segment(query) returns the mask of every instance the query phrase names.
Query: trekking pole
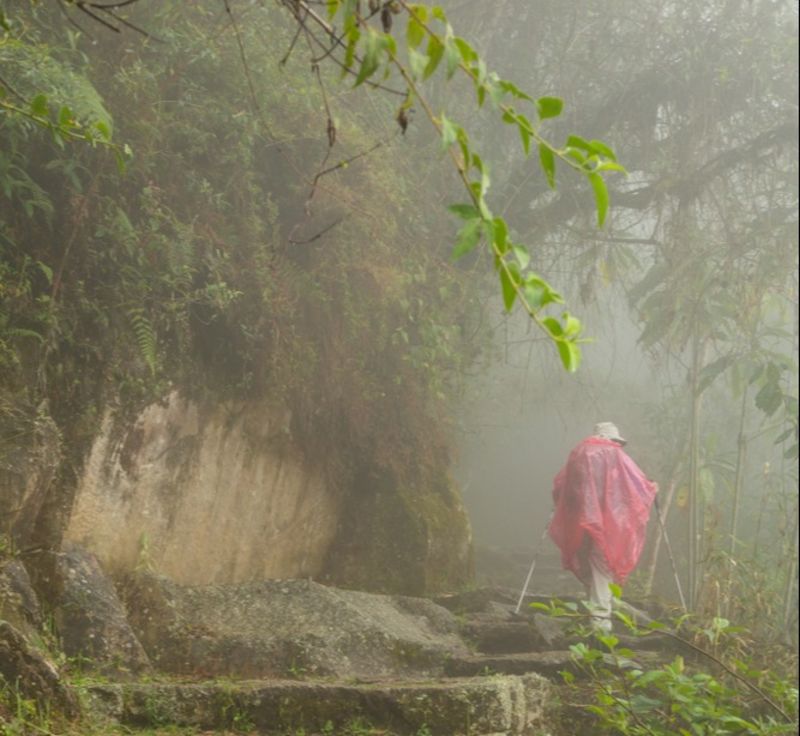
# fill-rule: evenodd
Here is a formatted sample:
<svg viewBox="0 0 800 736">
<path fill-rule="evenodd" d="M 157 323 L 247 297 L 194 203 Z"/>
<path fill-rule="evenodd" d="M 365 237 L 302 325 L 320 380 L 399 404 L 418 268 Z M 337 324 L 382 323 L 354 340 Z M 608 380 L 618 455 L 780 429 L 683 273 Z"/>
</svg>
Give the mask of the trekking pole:
<svg viewBox="0 0 800 736">
<path fill-rule="evenodd" d="M 544 529 L 534 554 L 534 556 L 514 613 L 518 614 L 524 598 L 527 592 L 528 586 L 535 568 L 539 554 L 548 531 L 552 515 L 551 516 Z"/>
<path fill-rule="evenodd" d="M 657 494 L 654 498 L 654 502 L 662 534 L 666 546 L 674 577 L 681 603 L 684 612 L 688 612 L 688 610 L 684 597 L 673 554 L 671 545 L 659 504 Z"/>
</svg>

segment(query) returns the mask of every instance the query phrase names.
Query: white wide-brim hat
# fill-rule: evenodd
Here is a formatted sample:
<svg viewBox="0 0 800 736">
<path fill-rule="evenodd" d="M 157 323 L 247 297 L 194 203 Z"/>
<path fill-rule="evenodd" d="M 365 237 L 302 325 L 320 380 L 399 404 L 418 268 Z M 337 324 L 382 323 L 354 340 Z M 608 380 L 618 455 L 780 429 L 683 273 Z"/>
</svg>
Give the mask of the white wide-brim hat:
<svg viewBox="0 0 800 736">
<path fill-rule="evenodd" d="M 600 422 L 595 425 L 594 432 L 595 436 L 614 441 L 623 445 L 627 443 L 627 442 L 620 434 L 616 425 L 610 422 Z"/>
</svg>

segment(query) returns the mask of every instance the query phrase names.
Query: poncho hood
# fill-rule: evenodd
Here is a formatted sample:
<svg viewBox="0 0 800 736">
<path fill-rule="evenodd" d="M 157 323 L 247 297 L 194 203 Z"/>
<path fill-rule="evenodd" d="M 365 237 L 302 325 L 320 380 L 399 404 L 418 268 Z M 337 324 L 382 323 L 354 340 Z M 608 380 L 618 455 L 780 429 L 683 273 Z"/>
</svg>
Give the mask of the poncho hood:
<svg viewBox="0 0 800 736">
<path fill-rule="evenodd" d="M 657 486 L 647 478 L 643 472 L 617 443 L 594 436 L 581 441 L 571 452 L 566 464 L 555 478 L 553 488 L 554 514 L 548 532 L 561 551 L 562 564 L 584 582 L 589 581 L 588 553 L 592 542 L 603 554 L 615 582 L 621 585 L 635 567 L 643 549 L 647 522 Z"/>
</svg>

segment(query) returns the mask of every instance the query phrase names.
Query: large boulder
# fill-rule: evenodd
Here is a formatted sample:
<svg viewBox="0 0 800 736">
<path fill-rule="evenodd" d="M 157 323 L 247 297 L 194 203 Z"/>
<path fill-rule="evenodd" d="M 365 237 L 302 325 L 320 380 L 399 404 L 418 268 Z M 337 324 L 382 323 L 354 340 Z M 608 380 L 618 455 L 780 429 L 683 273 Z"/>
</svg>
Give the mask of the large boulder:
<svg viewBox="0 0 800 736">
<path fill-rule="evenodd" d="M 54 664 L 38 650 L 31 645 L 24 636 L 7 621 L 0 621 L 0 679 L 14 692 L 18 692 L 22 698 L 35 701 L 40 711 L 60 714 L 72 719 L 79 714 L 79 705 L 76 697 L 64 684 Z"/>
<path fill-rule="evenodd" d="M 115 678 L 124 678 L 148 671 L 151 667 L 148 658 L 127 620 L 126 613 L 114 585 L 105 573 L 96 557 L 78 546 L 67 545 L 63 551 L 40 556 L 39 568 L 39 586 L 47 586 L 48 602 L 52 609 L 63 652 L 79 665 Z"/>
<path fill-rule="evenodd" d="M 130 578 L 124 592 L 131 624 L 156 668 L 165 672 L 206 676 L 275 677 L 325 676 L 367 678 L 439 674 L 448 657 L 466 654 L 466 647 L 458 635 L 456 620 L 448 611 L 425 599 L 382 595 L 331 588 L 309 581 L 271 581 L 233 586 L 208 586 L 182 587 L 154 574 L 140 573 Z"/>
<path fill-rule="evenodd" d="M 0 557 L 0 620 L 4 620 L 10 623 L 16 628 L 27 635 L 32 635 L 40 631 L 43 623 L 42 610 L 37 596 L 33 588 L 26 569 L 20 559 L 12 557 Z"/>
</svg>

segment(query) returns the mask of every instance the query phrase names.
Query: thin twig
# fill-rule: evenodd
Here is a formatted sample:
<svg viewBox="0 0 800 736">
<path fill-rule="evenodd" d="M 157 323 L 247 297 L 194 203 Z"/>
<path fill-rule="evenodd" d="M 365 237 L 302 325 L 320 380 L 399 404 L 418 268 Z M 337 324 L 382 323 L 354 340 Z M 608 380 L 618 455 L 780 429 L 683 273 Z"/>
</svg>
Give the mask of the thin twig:
<svg viewBox="0 0 800 736">
<path fill-rule="evenodd" d="M 241 34 L 235 16 L 231 10 L 229 0 L 223 0 L 225 10 L 229 16 L 236 40 L 241 60 L 249 90 L 254 110 L 269 135 L 274 138 L 269 126 L 265 120 L 258 102 L 252 77 L 247 59 Z"/>
<path fill-rule="evenodd" d="M 145 30 L 121 17 L 117 16 L 113 8 L 114 7 L 106 7 L 100 6 L 97 8 L 108 14 L 124 26 L 140 34 L 146 38 L 161 41 L 161 39 L 157 39 Z"/>
<path fill-rule="evenodd" d="M 319 179 L 326 175 L 346 166 L 355 161 L 368 155 L 389 142 L 398 135 L 400 131 L 399 130 L 387 138 L 381 139 L 368 149 L 362 151 L 347 159 L 343 160 L 332 166 L 317 173 L 312 184 L 312 189 L 309 197 L 309 201 L 313 197 L 316 186 Z"/>
<path fill-rule="evenodd" d="M 287 242 L 297 245 L 302 245 L 311 243 L 318 239 L 337 225 L 343 221 L 344 217 L 340 217 L 328 226 L 323 229 L 309 239 L 300 241 L 298 240 L 294 240 L 290 235 Z M 293 229 L 293 231 L 299 226 L 299 222 Z"/>
<path fill-rule="evenodd" d="M 309 7 L 303 0 L 298 1 L 296 7 L 302 7 L 307 13 L 302 19 L 295 10 L 293 5 L 289 10 L 295 18 L 298 23 L 306 25 L 306 16 L 313 20 L 334 43 L 330 50 L 309 30 L 310 36 L 322 49 L 326 49 L 332 61 L 350 75 L 357 76 L 356 72 L 331 54 L 336 47 L 344 46 L 341 38 L 337 36 L 334 28 Z M 405 97 L 406 92 L 393 89 L 366 79 L 364 83 L 372 88 L 377 89 L 396 95 Z M 360 57 L 356 56 L 355 60 L 360 62 Z"/>
<path fill-rule="evenodd" d="M 0 83 L 13 95 L 19 100 L 24 103 L 27 102 L 23 96 L 8 82 L 0 75 Z"/>
<path fill-rule="evenodd" d="M 279 66 L 285 66 L 292 52 L 301 33 L 305 27 L 303 23 L 298 23 L 298 26 L 293 38 L 286 53 L 279 62 Z"/>
</svg>

